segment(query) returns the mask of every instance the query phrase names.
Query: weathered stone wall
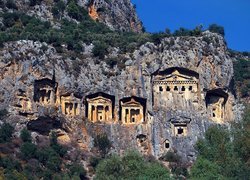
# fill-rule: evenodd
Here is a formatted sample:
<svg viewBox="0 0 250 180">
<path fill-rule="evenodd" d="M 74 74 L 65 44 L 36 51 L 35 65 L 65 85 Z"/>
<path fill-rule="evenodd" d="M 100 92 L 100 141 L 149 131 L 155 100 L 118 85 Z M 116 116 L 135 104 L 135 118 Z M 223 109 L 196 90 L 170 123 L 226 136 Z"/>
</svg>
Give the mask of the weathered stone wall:
<svg viewBox="0 0 250 180">
<path fill-rule="evenodd" d="M 157 157 L 162 156 L 165 152 L 163 145 L 165 140 L 169 140 L 170 144 L 170 150 L 175 150 L 182 155 L 184 160 L 192 161 L 195 157 L 194 145 L 198 138 L 202 137 L 208 126 L 214 123 L 209 115 L 206 105 L 205 99 L 207 91 L 213 89 L 220 88 L 228 94 L 228 98 L 225 110 L 225 123 L 239 118 L 240 114 L 240 109 L 234 97 L 231 92 L 230 85 L 233 75 L 233 70 L 232 59 L 229 58 L 224 40 L 221 36 L 204 31 L 203 36 L 197 37 L 172 37 L 163 39 L 161 43 L 157 45 L 149 43 L 142 46 L 132 54 L 125 54 L 119 55 L 127 58 L 124 69 L 120 69 L 116 66 L 112 69 L 102 61 L 93 57 L 90 52 L 91 46 L 86 46 L 85 51 L 79 54 L 77 58 L 72 59 L 70 54 L 60 54 L 56 52 L 54 48 L 43 43 L 28 41 L 22 41 L 6 43 L 0 51 L 0 75 L 0 95 L 1 99 L 0 108 L 2 109 L 7 108 L 11 114 L 7 120 L 18 127 L 25 126 L 30 119 L 34 120 L 41 116 L 62 117 L 66 126 L 72 126 L 65 134 L 68 136 L 73 133 L 77 133 L 77 141 L 89 151 L 93 145 L 93 137 L 100 130 L 107 133 L 113 145 L 113 151 L 117 152 L 121 152 L 129 148 L 137 148 L 145 153 L 152 154 Z M 43 78 L 53 79 L 54 77 L 58 85 L 57 90 L 57 98 L 64 94 L 71 93 L 80 94 L 84 100 L 87 95 L 101 91 L 115 96 L 115 115 L 114 122 L 93 124 L 83 117 L 72 119 L 65 118 L 58 108 L 59 105 L 45 107 L 33 101 L 34 91 L 34 81 Z M 201 99 L 198 110 L 189 110 L 187 111 L 176 108 L 168 109 L 157 109 L 153 108 L 153 97 L 152 74 L 158 70 L 164 70 L 171 67 L 182 67 L 199 73 L 199 82 Z M 133 95 L 147 99 L 146 110 L 146 122 L 138 125 L 125 125 L 120 123 L 119 118 L 119 100 Z M 17 98 L 16 94 L 20 91 L 25 92 L 25 97 L 29 99 L 34 113 L 29 116 L 20 116 L 19 112 L 15 105 Z M 179 124 L 186 123 L 187 131 L 187 135 L 183 137 L 176 137 L 173 133 L 173 122 Z M 202 39 L 207 36 L 210 40 L 209 44 Z M 138 137 L 142 137 L 143 142 L 138 141 Z M 76 125 L 81 122 L 85 122 L 85 125 Z M 112 57 L 117 56 L 119 54 L 112 54 Z M 81 110 L 84 111 L 84 104 Z"/>
</svg>

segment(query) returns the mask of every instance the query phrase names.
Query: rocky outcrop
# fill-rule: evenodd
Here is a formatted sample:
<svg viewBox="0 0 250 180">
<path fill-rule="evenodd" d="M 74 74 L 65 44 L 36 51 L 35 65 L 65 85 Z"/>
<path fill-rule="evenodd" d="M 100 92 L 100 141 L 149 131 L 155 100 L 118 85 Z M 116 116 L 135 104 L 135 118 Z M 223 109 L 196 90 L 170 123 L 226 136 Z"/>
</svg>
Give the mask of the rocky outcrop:
<svg viewBox="0 0 250 180">
<path fill-rule="evenodd" d="M 106 56 L 119 58 L 123 57 L 127 59 L 122 69 L 116 66 L 111 68 L 103 61 L 92 56 L 89 50 L 91 47 L 86 46 L 85 51 L 73 57 L 70 53 L 59 54 L 53 47 L 44 43 L 29 41 L 21 41 L 6 43 L 0 51 L 1 60 L 0 65 L 1 77 L 0 75 L 1 109 L 8 109 L 12 116 L 20 116 L 19 112 L 28 110 L 20 104 L 22 98 L 30 102 L 31 116 L 21 117 L 27 121 L 22 121 L 23 125 L 41 116 L 63 117 L 67 120 L 63 123 L 71 129 L 66 134 L 71 134 L 81 146 L 90 151 L 93 146 L 93 139 L 97 133 L 107 133 L 112 143 L 114 151 L 121 153 L 130 148 L 138 149 L 143 153 L 160 157 L 168 151 L 177 151 L 185 161 L 194 161 L 195 155 L 194 145 L 198 138 L 203 137 L 206 130 L 210 125 L 215 124 L 207 107 L 206 96 L 209 91 L 216 89 L 220 89 L 227 94 L 227 101 L 223 106 L 225 113 L 222 125 L 240 117 L 241 111 L 234 96 L 231 92 L 230 86 L 233 76 L 233 65 L 228 53 L 224 40 L 221 36 L 208 32 L 204 32 L 200 37 L 171 37 L 163 39 L 159 44 L 147 43 L 131 54 L 124 54 L 114 53 Z M 178 101 L 172 101 L 172 108 L 155 107 L 153 103 L 154 99 L 153 80 L 154 73 L 174 67 L 195 71 L 198 75 L 199 99 L 196 109 L 186 109 L 181 106 Z M 112 122 L 99 122 L 93 123 L 86 118 L 85 97 L 99 91 L 115 96 L 114 115 Z M 132 96 L 146 98 L 145 122 L 128 125 L 121 123 L 119 116 L 119 99 Z M 34 101 L 34 83 L 38 80 L 47 78 L 56 82 L 55 102 L 49 101 L 44 105 Z M 73 93 L 80 94 L 82 98 L 81 116 L 67 118 L 62 114 L 60 102 L 60 95 Z M 192 101 L 185 102 L 192 106 Z M 168 145 L 163 144 L 168 141 Z"/>
<path fill-rule="evenodd" d="M 114 30 L 127 31 L 131 31 L 139 33 L 142 32 L 142 24 L 137 15 L 135 9 L 130 0 L 78 0 L 77 3 L 80 7 L 82 7 L 87 11 L 88 11 L 91 18 L 97 21 L 99 21 L 107 25 L 110 29 Z M 12 12 L 16 9 L 27 14 L 28 15 L 37 17 L 44 21 L 48 21 L 52 23 L 55 27 L 59 28 L 60 24 L 57 18 L 54 17 L 53 12 L 56 9 L 53 9 L 58 1 L 31 1 L 15 0 L 13 5 L 6 5 L 8 1 L 3 1 L 5 5 L 1 8 L 0 6 L 0 12 L 6 11 Z M 62 11 L 59 19 L 64 19 L 73 20 L 68 16 L 67 5 L 71 1 L 67 0 L 60 1 L 65 5 L 60 5 L 60 7 L 66 6 L 59 11 Z"/>
<path fill-rule="evenodd" d="M 134 8 L 130 0 L 125 0 L 121 1 L 117 0 L 91 0 L 85 3 L 86 4 L 87 4 L 90 16 L 94 19 L 96 20 L 97 19 L 109 26 L 112 29 L 117 29 L 121 31 L 125 31 L 142 32 L 142 24 L 140 20 L 138 18 Z"/>
</svg>

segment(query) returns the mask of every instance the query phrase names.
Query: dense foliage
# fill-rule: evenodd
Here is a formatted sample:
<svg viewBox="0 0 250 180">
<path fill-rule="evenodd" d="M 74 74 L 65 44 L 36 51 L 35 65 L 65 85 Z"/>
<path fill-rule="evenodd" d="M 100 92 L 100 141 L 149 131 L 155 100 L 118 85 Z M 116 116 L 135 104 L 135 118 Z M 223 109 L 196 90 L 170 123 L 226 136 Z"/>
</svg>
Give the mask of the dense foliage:
<svg viewBox="0 0 250 180">
<path fill-rule="evenodd" d="M 61 49 L 61 45 L 66 44 L 68 50 L 72 50 L 79 52 L 83 50 L 83 43 L 89 44 L 92 43 L 98 46 L 94 50 L 94 55 L 103 57 L 103 55 L 107 50 L 108 46 L 116 47 L 120 47 L 122 52 L 129 52 L 133 50 L 137 47 L 149 41 L 153 41 L 150 38 L 150 34 L 146 33 L 139 34 L 130 32 L 123 32 L 113 31 L 103 24 L 98 22 L 93 21 L 88 15 L 87 11 L 83 8 L 77 5 L 74 1 L 70 1 L 69 4 L 61 4 L 64 2 L 58 1 L 52 10 L 55 17 L 58 18 L 58 22 L 61 24 L 60 27 L 55 28 L 47 21 L 44 22 L 34 17 L 31 17 L 22 13 L 15 11 L 12 13 L 4 13 L 0 14 L 3 19 L 0 34 L 0 43 L 9 41 L 22 40 L 32 40 L 37 41 L 46 42 L 55 46 L 60 53 Z M 79 23 L 60 18 L 61 14 L 64 9 L 68 10 L 68 15 L 72 18 L 76 19 Z"/>
<path fill-rule="evenodd" d="M 0 134 L 0 139 L 4 139 L 8 138 L 9 143 L 5 145 L 1 144 L 0 154 L 1 152 L 0 161 L 0 179 L 63 179 L 85 179 L 86 171 L 80 163 L 76 161 L 70 164 L 66 164 L 64 161 L 66 153 L 67 153 L 66 148 L 58 144 L 56 135 L 53 132 L 50 139 L 50 145 L 43 147 L 39 147 L 31 142 L 31 136 L 30 132 L 26 129 L 22 129 L 20 136 L 22 142 L 20 145 L 20 154 L 14 157 L 12 154 L 13 150 L 8 148 L 13 146 L 11 139 L 13 131 L 13 127 L 8 124 L 1 125 Z M 5 129 L 2 134 L 1 129 Z"/>
<path fill-rule="evenodd" d="M 240 60 L 235 61 L 234 64 L 234 74 L 236 89 L 240 92 L 240 96 L 243 97 L 249 97 L 250 95 L 250 61 L 248 60 L 238 59 Z"/>
<path fill-rule="evenodd" d="M 5 123 L 1 125 L 0 130 L 0 143 L 9 142 L 11 139 L 12 135 L 14 131 L 14 129 L 9 123 Z"/>
<path fill-rule="evenodd" d="M 170 179 L 169 173 L 167 169 L 162 165 L 155 161 L 148 161 L 143 158 L 139 153 L 133 152 L 128 152 L 125 156 L 121 157 L 114 155 L 110 157 L 105 159 L 98 164 L 96 171 L 96 175 L 95 179 L 101 180 L 116 179 L 166 179 L 164 180 Z"/>
<path fill-rule="evenodd" d="M 250 140 L 250 110 L 248 107 L 242 122 L 237 123 L 233 125 L 232 129 L 227 129 L 221 126 L 216 126 L 212 127 L 206 132 L 205 139 L 198 141 L 196 147 L 199 153 L 198 159 L 191 170 L 191 177 L 194 179 L 198 179 L 202 178 L 209 179 L 248 179 L 250 176 Z"/>
</svg>

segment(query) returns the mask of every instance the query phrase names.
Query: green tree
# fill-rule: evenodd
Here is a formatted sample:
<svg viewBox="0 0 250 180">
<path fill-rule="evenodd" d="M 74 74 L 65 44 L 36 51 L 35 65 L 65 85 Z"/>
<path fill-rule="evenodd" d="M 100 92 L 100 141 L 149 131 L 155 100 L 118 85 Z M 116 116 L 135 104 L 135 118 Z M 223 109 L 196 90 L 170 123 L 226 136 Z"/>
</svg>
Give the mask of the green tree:
<svg viewBox="0 0 250 180">
<path fill-rule="evenodd" d="M 217 33 L 223 36 L 225 36 L 225 34 L 224 27 L 221 26 L 216 24 L 212 24 L 208 26 L 210 27 L 207 29 L 211 32 Z"/>
<path fill-rule="evenodd" d="M 36 156 L 37 149 L 36 145 L 30 142 L 25 142 L 25 144 L 24 142 L 20 148 L 22 158 L 26 160 L 33 158 L 37 157 Z"/>
<path fill-rule="evenodd" d="M 120 157 L 114 155 L 109 158 L 102 161 L 98 164 L 96 171 L 96 175 L 95 179 L 100 180 L 116 179 L 120 179 L 123 175 L 123 171 L 124 169 L 123 164 Z"/>
<path fill-rule="evenodd" d="M 247 179 L 250 175 L 250 165 L 249 167 L 250 149 L 249 137 L 250 131 L 250 109 L 247 107 L 243 121 L 232 124 L 230 130 L 222 126 L 213 126 L 208 129 L 205 135 L 205 139 L 197 141 L 196 148 L 198 151 L 198 159 L 194 165 L 191 170 L 191 178 L 195 179 L 199 179 L 199 177 L 203 177 L 205 179 Z"/>
<path fill-rule="evenodd" d="M 127 153 L 122 157 L 116 156 L 118 155 L 113 155 L 109 158 L 105 159 L 99 163 L 96 169 L 96 175 L 95 179 L 105 180 L 108 179 L 167 179 L 165 180 L 170 179 L 169 173 L 167 169 L 157 162 L 153 162 L 147 161 L 137 152 L 132 152 L 132 151 Z"/>
<path fill-rule="evenodd" d="M 8 123 L 4 123 L 0 128 L 0 143 L 9 142 L 11 139 L 12 135 L 14 131 L 14 127 L 13 127 Z"/>
<path fill-rule="evenodd" d="M 57 136 L 55 132 L 52 132 L 50 138 L 50 147 L 52 147 L 54 151 L 62 157 L 67 153 L 67 149 L 61 145 L 59 143 L 58 145 Z"/>
<path fill-rule="evenodd" d="M 111 142 L 109 140 L 107 135 L 105 134 L 99 134 L 101 135 L 97 135 L 94 139 L 94 147 L 98 148 L 101 153 L 101 154 L 104 158 L 105 156 L 108 152 L 111 147 Z"/>
<path fill-rule="evenodd" d="M 68 169 L 70 170 L 70 173 L 71 177 L 75 177 L 73 176 L 80 178 L 80 179 L 84 179 L 86 175 L 86 171 L 83 166 L 83 165 L 77 163 L 73 163 L 75 164 L 70 165 Z"/>
<path fill-rule="evenodd" d="M 198 158 L 193 166 L 191 170 L 191 179 L 204 179 L 209 180 L 220 179 L 224 179 L 220 172 L 221 172 L 222 168 L 221 170 L 220 168 L 217 164 L 210 161 L 206 159 L 202 158 Z"/>
<path fill-rule="evenodd" d="M 92 51 L 93 55 L 102 59 L 104 58 L 104 57 L 107 53 L 108 45 L 106 43 L 99 41 L 95 41 L 94 43 L 94 47 Z"/>
<path fill-rule="evenodd" d="M 21 138 L 23 142 L 31 142 L 32 141 L 31 134 L 25 127 L 24 130 L 23 128 L 20 135 L 20 139 Z"/>
</svg>

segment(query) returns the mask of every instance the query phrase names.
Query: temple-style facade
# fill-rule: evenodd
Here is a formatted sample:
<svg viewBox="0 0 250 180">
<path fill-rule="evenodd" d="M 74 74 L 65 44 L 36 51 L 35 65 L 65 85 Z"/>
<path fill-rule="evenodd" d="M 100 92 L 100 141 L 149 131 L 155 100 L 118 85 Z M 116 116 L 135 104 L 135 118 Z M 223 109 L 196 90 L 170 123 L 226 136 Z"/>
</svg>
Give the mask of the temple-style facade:
<svg viewBox="0 0 250 180">
<path fill-rule="evenodd" d="M 163 71 L 157 71 L 157 72 L 153 74 L 153 89 L 154 103 L 154 107 L 161 107 L 173 109 L 174 108 L 186 108 L 192 106 L 197 107 L 198 105 L 200 93 L 199 86 L 199 76 L 196 72 L 183 68 L 176 67 L 172 67 Z"/>
<path fill-rule="evenodd" d="M 82 102 L 81 97 L 76 95 L 72 93 L 70 94 L 66 94 L 61 96 L 60 99 L 61 108 L 62 112 L 64 115 L 72 117 L 80 115 L 81 108 Z"/>
<path fill-rule="evenodd" d="M 208 112 L 209 115 L 212 120 L 218 123 L 222 123 L 224 121 L 225 115 L 225 105 L 227 101 L 228 97 L 228 94 L 224 91 L 221 89 L 215 89 L 207 92 L 206 99 L 206 104 Z"/>
<path fill-rule="evenodd" d="M 92 121 L 93 122 L 99 121 L 103 122 L 110 121 L 113 119 L 114 115 L 113 116 L 114 107 L 115 97 L 102 92 L 100 92 L 86 96 L 86 104 L 87 102 L 86 109 L 88 119 Z"/>
<path fill-rule="evenodd" d="M 34 101 L 37 102 L 38 102 L 43 105 L 54 105 L 56 101 L 56 99 L 57 83 L 53 80 L 52 80 L 45 78 L 46 79 L 37 80 L 35 81 L 34 86 Z"/>
<path fill-rule="evenodd" d="M 123 124 L 135 124 L 142 123 L 146 120 L 145 119 L 146 99 L 133 96 L 131 97 L 124 98 L 120 100 L 120 118 Z"/>
</svg>

